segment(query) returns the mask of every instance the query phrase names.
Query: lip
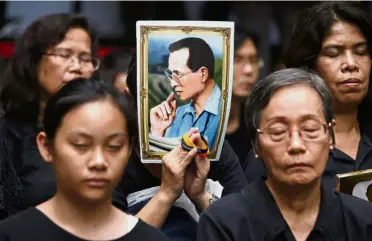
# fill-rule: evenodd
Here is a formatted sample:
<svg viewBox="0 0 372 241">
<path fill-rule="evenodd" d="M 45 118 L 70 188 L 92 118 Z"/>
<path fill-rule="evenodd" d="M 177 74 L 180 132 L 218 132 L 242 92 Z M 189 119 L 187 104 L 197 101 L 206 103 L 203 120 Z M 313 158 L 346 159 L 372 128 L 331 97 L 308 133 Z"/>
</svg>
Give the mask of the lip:
<svg viewBox="0 0 372 241">
<path fill-rule="evenodd" d="M 295 163 L 297 164 L 292 164 L 288 166 L 288 169 L 295 168 L 301 168 L 312 167 L 308 164 L 304 163 Z"/>
<path fill-rule="evenodd" d="M 102 187 L 106 186 L 109 181 L 107 180 L 109 179 L 101 178 L 89 178 L 91 179 L 86 179 L 85 181 L 89 186 L 94 187 Z"/>
<path fill-rule="evenodd" d="M 350 78 L 348 79 L 343 81 L 339 83 L 341 85 L 354 86 L 362 84 L 362 81 L 360 79 L 354 78 Z"/>
</svg>

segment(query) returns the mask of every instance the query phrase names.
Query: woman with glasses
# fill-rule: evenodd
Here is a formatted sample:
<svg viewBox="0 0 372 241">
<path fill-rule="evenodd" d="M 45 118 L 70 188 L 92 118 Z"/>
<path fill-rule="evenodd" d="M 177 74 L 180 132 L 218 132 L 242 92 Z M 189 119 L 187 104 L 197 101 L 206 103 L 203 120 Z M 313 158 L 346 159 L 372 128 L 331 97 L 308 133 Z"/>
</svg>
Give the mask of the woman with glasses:
<svg viewBox="0 0 372 241">
<path fill-rule="evenodd" d="M 284 64 L 288 67 L 303 67 L 317 72 L 325 81 L 333 97 L 333 111 L 335 115 L 335 133 L 336 147 L 331 153 L 323 177 L 326 187 L 333 190 L 336 186 L 336 174 L 372 168 L 372 149 L 371 134 L 372 119 L 369 112 L 372 105 L 369 85 L 370 81 L 372 41 L 372 24 L 367 14 L 354 3 L 346 2 L 323 2 L 307 10 L 301 15 L 293 34 L 284 57 Z M 257 178 L 258 173 L 264 173 L 262 162 L 255 160 L 252 156 L 250 166 L 245 169 L 247 178 L 251 180 Z"/>
<path fill-rule="evenodd" d="M 0 184 L 0 213 L 1 219 L 28 207 L 36 205 L 50 198 L 55 192 L 55 179 L 53 170 L 51 165 L 42 161 L 36 145 L 36 136 L 42 126 L 43 111 L 47 101 L 59 88 L 75 78 L 83 77 L 90 78 L 99 67 L 99 60 L 97 56 L 97 38 L 88 21 L 83 17 L 66 14 L 53 14 L 36 19 L 25 31 L 16 44 L 15 51 L 8 68 L 3 75 L 4 86 L 0 95 L 2 107 L 5 113 L 4 117 L 0 119 L 0 161 L 1 167 Z"/>
<path fill-rule="evenodd" d="M 281 240 L 339 240 L 351 240 L 366 241 L 372 239 L 372 207 L 367 201 L 348 195 L 327 190 L 322 183 L 322 175 L 328 160 L 329 153 L 334 147 L 332 97 L 323 79 L 316 75 L 300 69 L 287 69 L 278 71 L 259 81 L 255 84 L 248 99 L 245 111 L 247 118 L 249 137 L 253 142 L 253 148 L 255 155 L 262 157 L 267 169 L 267 177 L 251 183 L 239 193 L 230 195 L 213 204 L 205 211 L 201 217 L 198 230 L 198 241 L 219 240 L 229 241 L 242 240 L 248 241 Z"/>
</svg>

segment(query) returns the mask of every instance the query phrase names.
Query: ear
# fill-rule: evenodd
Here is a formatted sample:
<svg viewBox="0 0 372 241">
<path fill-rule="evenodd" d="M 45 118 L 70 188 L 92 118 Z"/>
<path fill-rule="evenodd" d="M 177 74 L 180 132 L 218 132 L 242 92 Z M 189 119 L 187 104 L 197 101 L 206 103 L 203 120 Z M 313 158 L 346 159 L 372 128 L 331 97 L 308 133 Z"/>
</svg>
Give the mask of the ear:
<svg viewBox="0 0 372 241">
<path fill-rule="evenodd" d="M 201 67 L 200 70 L 202 78 L 202 82 L 204 83 L 208 80 L 209 76 L 209 73 L 207 68 L 205 67 Z"/>
<path fill-rule="evenodd" d="M 45 162 L 52 163 L 53 161 L 51 149 L 51 144 L 48 139 L 46 133 L 42 131 L 37 135 L 36 140 L 38 146 L 39 152 L 44 160 Z"/>
</svg>

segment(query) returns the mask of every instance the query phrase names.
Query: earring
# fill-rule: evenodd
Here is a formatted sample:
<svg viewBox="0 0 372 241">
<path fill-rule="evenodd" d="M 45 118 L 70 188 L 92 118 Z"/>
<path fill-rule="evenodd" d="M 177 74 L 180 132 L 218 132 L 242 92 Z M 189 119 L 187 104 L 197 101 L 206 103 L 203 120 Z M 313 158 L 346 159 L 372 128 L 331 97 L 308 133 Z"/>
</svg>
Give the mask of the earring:
<svg viewBox="0 0 372 241">
<path fill-rule="evenodd" d="M 330 150 L 333 150 L 334 149 L 334 145 L 332 145 L 334 144 L 330 145 Z"/>
<path fill-rule="evenodd" d="M 258 154 L 255 154 L 255 155 L 256 160 L 259 156 Z"/>
</svg>

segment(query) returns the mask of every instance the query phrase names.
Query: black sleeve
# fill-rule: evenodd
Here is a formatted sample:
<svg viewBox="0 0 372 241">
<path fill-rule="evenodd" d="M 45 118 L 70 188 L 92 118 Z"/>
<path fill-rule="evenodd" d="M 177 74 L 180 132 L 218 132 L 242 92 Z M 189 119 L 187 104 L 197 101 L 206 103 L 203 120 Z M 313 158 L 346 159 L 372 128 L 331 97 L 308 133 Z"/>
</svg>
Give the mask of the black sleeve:
<svg viewBox="0 0 372 241">
<path fill-rule="evenodd" d="M 201 216 L 199 220 L 198 230 L 197 237 L 197 241 L 220 241 L 218 240 L 225 241 L 230 241 L 232 240 L 224 230 L 208 211 L 207 209 Z"/>
<path fill-rule="evenodd" d="M 266 177 L 266 169 L 263 160 L 260 158 L 256 158 L 252 149 L 248 154 L 247 158 L 242 167 L 245 175 L 245 177 L 248 183 L 250 183 L 256 180 Z"/>
<path fill-rule="evenodd" d="M 223 190 L 222 196 L 224 196 L 232 193 L 239 192 L 246 186 L 247 182 L 244 175 L 243 171 L 238 158 L 234 151 L 228 142 L 225 139 L 221 152 L 220 159 L 217 161 L 211 162 L 211 166 L 209 176 L 212 180 L 217 181 L 224 187 Z"/>
</svg>

